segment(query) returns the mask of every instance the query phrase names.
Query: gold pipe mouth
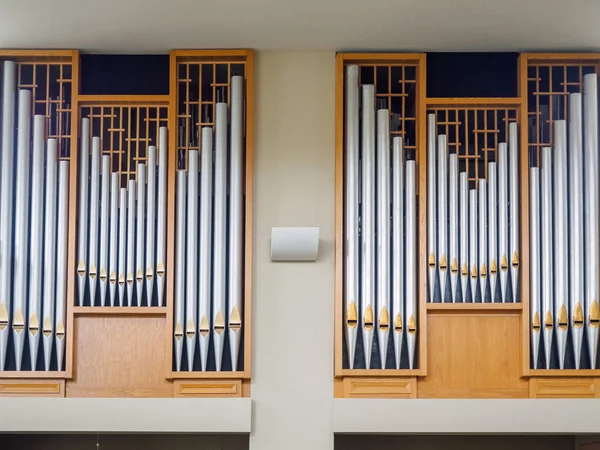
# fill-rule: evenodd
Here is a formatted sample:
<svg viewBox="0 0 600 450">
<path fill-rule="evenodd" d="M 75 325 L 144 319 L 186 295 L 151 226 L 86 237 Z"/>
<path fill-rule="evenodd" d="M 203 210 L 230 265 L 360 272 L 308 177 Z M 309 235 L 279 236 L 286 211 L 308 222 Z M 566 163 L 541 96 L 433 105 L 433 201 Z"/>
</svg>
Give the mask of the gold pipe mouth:
<svg viewBox="0 0 600 450">
<path fill-rule="evenodd" d="M 428 263 L 428 264 L 431 269 L 435 268 L 436 263 L 435 261 L 435 257 L 433 252 L 431 252 L 429 256 Z"/>
<path fill-rule="evenodd" d="M 447 268 L 447 262 L 446 255 L 442 255 L 441 259 L 440 260 L 440 270 L 445 271 Z"/>
<path fill-rule="evenodd" d="M 402 316 L 399 314 L 398 313 L 394 321 L 394 331 L 397 332 L 402 332 L 403 328 L 403 323 Z"/>
<path fill-rule="evenodd" d="M 2 331 L 6 328 L 7 328 L 9 324 L 8 320 L 0 320 L 0 331 Z"/>
<path fill-rule="evenodd" d="M 516 252 L 513 254 L 512 263 L 513 268 L 518 268 L 519 266 L 519 258 L 517 253 Z"/>
<path fill-rule="evenodd" d="M 414 316 L 411 316 L 409 319 L 408 329 L 408 333 L 412 335 L 415 335 L 417 331 L 417 329 L 416 320 Z"/>
<path fill-rule="evenodd" d="M 490 274 L 495 275 L 497 272 L 497 264 L 495 259 L 493 259 L 490 265 Z"/>
<path fill-rule="evenodd" d="M 551 330 L 553 329 L 553 319 L 552 315 L 550 311 L 547 311 L 545 318 L 545 329 L 550 331 Z"/>
<path fill-rule="evenodd" d="M 468 268 L 466 263 L 463 263 L 462 270 L 462 276 L 468 276 Z"/>
<path fill-rule="evenodd" d="M 508 263 L 506 255 L 503 255 L 501 261 L 501 270 L 503 271 L 507 271 L 508 269 Z"/>
<path fill-rule="evenodd" d="M 82 261 L 80 261 L 78 265 L 77 272 L 79 276 L 84 276 L 86 272 L 86 270 L 85 263 Z"/>
<path fill-rule="evenodd" d="M 451 265 L 451 272 L 454 273 L 458 273 L 458 264 L 455 258 L 454 258 Z"/>
<path fill-rule="evenodd" d="M 577 303 L 574 310 L 574 315 L 573 319 L 575 328 L 582 328 L 584 324 L 583 310 L 580 303 Z"/>
<path fill-rule="evenodd" d="M 358 316 L 356 303 L 353 301 L 351 301 L 347 308 L 346 313 L 346 320 L 348 328 L 352 328 L 351 329 L 355 328 L 358 324 Z"/>
<path fill-rule="evenodd" d="M 540 317 L 538 312 L 535 312 L 535 313 L 532 320 L 532 330 L 535 332 L 539 332 L 541 329 Z"/>
</svg>

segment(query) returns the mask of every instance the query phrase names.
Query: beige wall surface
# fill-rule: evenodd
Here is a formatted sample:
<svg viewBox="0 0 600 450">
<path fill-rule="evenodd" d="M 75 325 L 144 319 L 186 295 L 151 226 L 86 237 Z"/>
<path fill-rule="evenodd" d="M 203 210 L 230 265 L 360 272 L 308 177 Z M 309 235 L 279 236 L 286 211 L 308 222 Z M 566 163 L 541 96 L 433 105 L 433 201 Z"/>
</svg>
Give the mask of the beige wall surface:
<svg viewBox="0 0 600 450">
<path fill-rule="evenodd" d="M 249 441 L 251 450 L 329 450 L 333 448 L 332 420 L 333 386 L 334 202 L 335 152 L 335 52 L 259 52 L 256 56 L 254 171 L 254 216 L 253 341 L 252 393 L 253 405 L 253 430 Z M 270 263 L 270 229 L 275 226 L 316 226 L 320 228 L 320 245 L 318 261 L 314 263 Z"/>
</svg>

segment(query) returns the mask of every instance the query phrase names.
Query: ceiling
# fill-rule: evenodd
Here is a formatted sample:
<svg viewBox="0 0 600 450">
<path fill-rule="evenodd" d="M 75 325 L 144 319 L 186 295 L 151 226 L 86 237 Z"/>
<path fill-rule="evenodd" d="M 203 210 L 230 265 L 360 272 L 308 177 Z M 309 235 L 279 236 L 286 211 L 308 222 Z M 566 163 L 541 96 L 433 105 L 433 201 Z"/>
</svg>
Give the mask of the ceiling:
<svg viewBox="0 0 600 450">
<path fill-rule="evenodd" d="M 174 48 L 252 48 L 260 50 L 364 50 L 441 51 L 600 50 L 600 1 L 596 0 L 0 0 L 0 48 L 74 48 L 89 52 L 118 53 L 163 53 Z"/>
</svg>

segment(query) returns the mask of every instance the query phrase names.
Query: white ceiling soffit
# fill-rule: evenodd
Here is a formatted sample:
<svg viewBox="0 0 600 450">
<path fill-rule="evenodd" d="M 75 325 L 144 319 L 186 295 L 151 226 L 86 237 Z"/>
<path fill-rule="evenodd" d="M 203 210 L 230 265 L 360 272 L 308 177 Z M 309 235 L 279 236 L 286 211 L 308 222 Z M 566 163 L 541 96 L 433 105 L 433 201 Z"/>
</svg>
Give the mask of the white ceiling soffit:
<svg viewBox="0 0 600 450">
<path fill-rule="evenodd" d="M 600 1 L 594 0 L 253 0 L 0 0 L 0 48 L 75 48 L 90 52 L 135 53 L 162 53 L 174 48 L 254 48 L 260 50 L 330 50 L 473 51 L 572 50 L 591 51 L 600 49 Z"/>
</svg>

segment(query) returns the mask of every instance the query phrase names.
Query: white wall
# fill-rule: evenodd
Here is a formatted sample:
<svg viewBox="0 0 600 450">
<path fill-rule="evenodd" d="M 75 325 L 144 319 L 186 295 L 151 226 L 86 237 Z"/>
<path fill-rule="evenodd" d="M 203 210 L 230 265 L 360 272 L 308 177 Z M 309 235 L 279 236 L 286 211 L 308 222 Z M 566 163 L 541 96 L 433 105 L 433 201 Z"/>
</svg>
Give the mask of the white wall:
<svg viewBox="0 0 600 450">
<path fill-rule="evenodd" d="M 253 340 L 253 370 L 251 393 L 254 404 L 253 429 L 250 439 L 250 450 L 329 450 L 333 448 L 332 421 L 333 377 L 334 214 L 335 56 L 334 52 L 259 52 L 256 56 L 256 88 L 254 160 L 254 216 Z M 271 263 L 269 259 L 270 229 L 274 226 L 319 226 L 321 234 L 321 246 L 317 263 Z"/>
</svg>

